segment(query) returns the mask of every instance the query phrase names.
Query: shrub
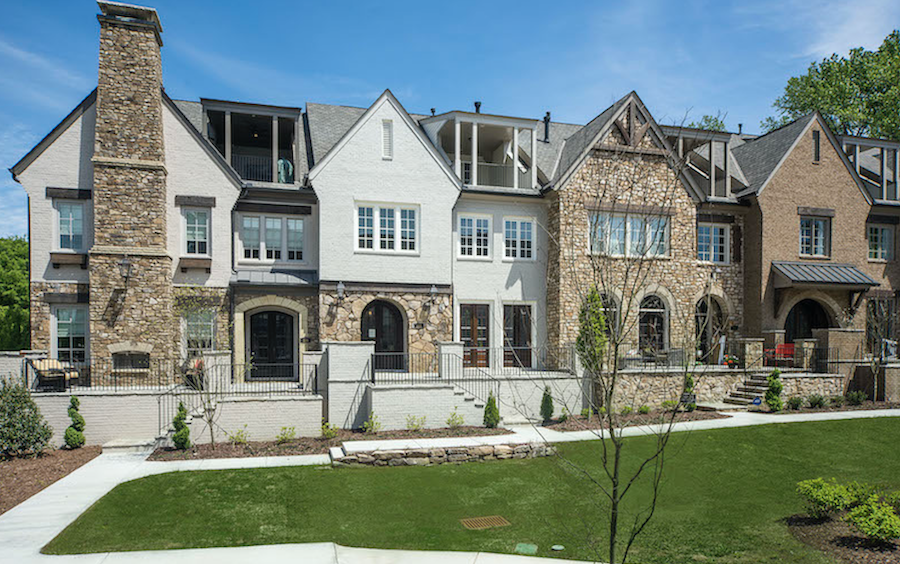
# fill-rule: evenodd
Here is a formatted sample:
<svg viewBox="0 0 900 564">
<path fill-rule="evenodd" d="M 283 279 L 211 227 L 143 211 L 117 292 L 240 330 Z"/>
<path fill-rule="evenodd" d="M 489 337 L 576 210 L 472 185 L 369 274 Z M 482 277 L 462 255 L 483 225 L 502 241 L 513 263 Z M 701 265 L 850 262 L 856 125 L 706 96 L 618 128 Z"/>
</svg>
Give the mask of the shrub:
<svg viewBox="0 0 900 564">
<path fill-rule="evenodd" d="M 878 490 L 875 486 L 865 483 L 854 481 L 845 485 L 851 498 L 850 507 L 855 507 L 864 503 L 873 495 L 878 495 Z"/>
<path fill-rule="evenodd" d="M 826 481 L 821 478 L 802 481 L 797 484 L 797 493 L 804 499 L 811 517 L 822 518 L 843 510 L 849 507 L 852 502 L 852 497 L 848 489 L 834 480 Z"/>
<path fill-rule="evenodd" d="M 322 436 L 326 439 L 332 439 L 336 437 L 338 433 L 338 428 L 334 425 L 324 421 L 321 428 L 322 432 Z"/>
<path fill-rule="evenodd" d="M 496 399 L 492 391 L 490 393 L 484 409 L 483 422 L 484 426 L 488 428 L 496 428 L 500 422 L 500 417 L 499 410 Z"/>
<path fill-rule="evenodd" d="M 540 408 L 540 414 L 544 422 L 550 421 L 552 419 L 554 410 L 553 400 L 551 394 L 550 387 L 546 386 L 543 393 Z"/>
<path fill-rule="evenodd" d="M 82 447 L 85 443 L 85 438 L 83 432 L 85 428 L 85 421 L 79 412 L 80 402 L 77 397 L 73 396 L 70 399 L 70 406 L 68 409 L 68 414 L 73 423 L 65 430 L 64 437 L 66 445 L 69 449 L 74 449 Z"/>
<path fill-rule="evenodd" d="M 559 422 L 562 423 L 568 420 L 569 416 L 569 414 L 568 409 L 564 407 L 561 411 L 561 414 L 558 419 Z"/>
<path fill-rule="evenodd" d="M 382 426 L 380 422 L 374 412 L 370 412 L 370 418 L 364 422 L 362 428 L 364 433 L 369 434 L 375 434 L 381 431 Z"/>
<path fill-rule="evenodd" d="M 583 408 L 581 411 L 581 416 L 585 418 L 590 419 L 593 417 L 593 412 L 592 408 Z"/>
<path fill-rule="evenodd" d="M 692 374 L 688 374 L 685 376 L 684 387 L 684 393 L 689 394 L 693 394 L 695 385 L 694 380 Z M 696 403 L 691 402 L 684 405 L 687 412 L 691 412 L 695 411 L 696 407 Z"/>
<path fill-rule="evenodd" d="M 892 506 L 881 501 L 877 495 L 871 495 L 867 501 L 852 509 L 844 519 L 850 523 L 861 533 L 871 540 L 882 542 L 887 542 L 900 537 L 900 519 Z"/>
<path fill-rule="evenodd" d="M 449 416 L 446 422 L 447 427 L 454 429 L 464 425 L 464 417 L 457 412 L 457 408 L 455 406 L 453 412 Z"/>
<path fill-rule="evenodd" d="M 859 406 L 868 399 L 868 395 L 863 391 L 853 391 L 846 394 L 846 399 L 848 404 L 852 406 Z"/>
<path fill-rule="evenodd" d="M 651 411 L 650 407 L 646 405 L 641 405 L 638 410 L 640 414 L 644 414 L 645 415 L 650 413 Z"/>
<path fill-rule="evenodd" d="M 674 400 L 666 400 L 661 403 L 661 407 L 664 411 L 668 412 L 677 410 L 678 402 Z"/>
<path fill-rule="evenodd" d="M 807 402 L 810 408 L 821 408 L 825 407 L 825 399 L 822 395 L 818 394 L 812 394 L 807 398 Z"/>
<path fill-rule="evenodd" d="M 782 410 L 783 404 L 780 396 L 783 390 L 783 385 L 780 378 L 780 371 L 776 367 L 767 377 L 768 388 L 765 393 L 765 400 L 766 404 L 770 410 L 776 412 Z"/>
<path fill-rule="evenodd" d="M 600 415 L 605 415 L 607 412 L 607 410 L 605 406 L 601 406 L 600 408 L 599 406 L 597 413 Z"/>
<path fill-rule="evenodd" d="M 282 444 L 290 442 L 296 439 L 296 432 L 295 427 L 281 427 L 280 431 L 276 437 L 276 444 Z"/>
<path fill-rule="evenodd" d="M 407 415 L 406 420 L 406 429 L 412 431 L 418 432 L 425 428 L 426 416 L 417 417 L 413 415 Z"/>
<path fill-rule="evenodd" d="M 4 456 L 21 456 L 27 454 L 40 454 L 46 447 L 52 435 L 52 429 L 46 422 L 26 387 L 22 384 L 0 378 L 0 453 Z"/>
<path fill-rule="evenodd" d="M 630 406 L 626 406 L 621 409 L 621 414 L 624 415 L 628 415 L 632 413 L 634 409 Z"/>
<path fill-rule="evenodd" d="M 787 405 L 790 410 L 798 410 L 802 407 L 804 402 L 802 398 L 797 396 L 790 396 L 787 401 Z"/>
<path fill-rule="evenodd" d="M 247 425 L 245 424 L 243 428 L 231 434 L 226 433 L 226 436 L 229 442 L 230 442 L 234 445 L 246 445 L 249 441 L 249 437 L 246 429 Z"/>
<path fill-rule="evenodd" d="M 176 414 L 173 420 L 173 424 L 174 432 L 172 440 L 175 447 L 180 450 L 185 450 L 191 447 L 190 434 L 190 428 L 186 425 L 187 411 L 182 402 L 179 402 Z"/>
<path fill-rule="evenodd" d="M 893 507 L 898 514 L 900 514 L 900 491 L 896 491 L 888 494 L 885 497 L 885 501 Z"/>
</svg>

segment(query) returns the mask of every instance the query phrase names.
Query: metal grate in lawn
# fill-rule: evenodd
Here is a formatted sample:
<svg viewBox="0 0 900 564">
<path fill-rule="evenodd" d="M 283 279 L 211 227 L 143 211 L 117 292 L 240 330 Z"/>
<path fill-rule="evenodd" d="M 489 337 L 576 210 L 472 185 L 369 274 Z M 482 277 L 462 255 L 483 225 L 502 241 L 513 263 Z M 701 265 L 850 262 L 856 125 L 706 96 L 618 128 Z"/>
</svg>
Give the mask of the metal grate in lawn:
<svg viewBox="0 0 900 564">
<path fill-rule="evenodd" d="M 490 516 L 460 519 L 460 523 L 466 528 L 472 530 L 482 530 L 490 528 L 509 526 L 511 524 L 504 517 L 496 515 Z"/>
</svg>

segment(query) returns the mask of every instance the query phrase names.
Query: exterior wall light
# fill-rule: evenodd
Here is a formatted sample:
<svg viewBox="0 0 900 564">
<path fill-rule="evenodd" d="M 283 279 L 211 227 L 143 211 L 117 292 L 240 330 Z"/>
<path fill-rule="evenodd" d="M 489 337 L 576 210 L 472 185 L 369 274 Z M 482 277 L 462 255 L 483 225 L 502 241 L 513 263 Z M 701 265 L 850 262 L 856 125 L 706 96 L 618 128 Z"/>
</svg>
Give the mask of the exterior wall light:
<svg viewBox="0 0 900 564">
<path fill-rule="evenodd" d="M 130 276 L 133 264 L 129 257 L 126 254 L 117 264 L 120 275 L 125 279 L 126 283 Z"/>
<path fill-rule="evenodd" d="M 342 302 L 345 296 L 345 286 L 343 282 L 339 281 L 336 287 L 338 302 Z"/>
</svg>

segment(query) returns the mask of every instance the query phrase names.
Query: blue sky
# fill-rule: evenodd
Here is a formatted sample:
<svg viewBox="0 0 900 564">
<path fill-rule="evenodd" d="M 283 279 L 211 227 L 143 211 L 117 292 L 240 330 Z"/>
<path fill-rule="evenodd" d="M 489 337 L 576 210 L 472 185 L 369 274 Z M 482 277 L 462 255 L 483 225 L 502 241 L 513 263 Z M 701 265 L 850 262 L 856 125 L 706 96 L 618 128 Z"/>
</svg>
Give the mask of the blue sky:
<svg viewBox="0 0 900 564">
<path fill-rule="evenodd" d="M 803 72 L 810 62 L 858 46 L 875 49 L 893 28 L 900 26 L 900 2 L 893 0 L 845 1 L 760 0 L 751 2 L 695 1 L 490 2 L 321 2 L 159 0 L 147 3 L 158 9 L 164 30 L 163 67 L 166 90 L 173 98 L 196 99 L 205 97 L 299 106 L 309 101 L 366 106 L 389 87 L 411 113 L 471 108 L 473 100 L 481 100 L 485 112 L 540 118 L 548 109 L 557 121 L 585 123 L 628 91 L 636 90 L 660 123 L 676 123 L 722 112 L 729 128 L 756 132 L 788 78 Z M 0 19 L 0 165 L 9 168 L 67 114 L 96 84 L 98 38 L 97 5 L 91 0 L 44 1 L 40 3 L 8 2 Z M 27 233 L 26 197 L 21 187 L 6 172 L 0 178 L 0 235 Z"/>
</svg>

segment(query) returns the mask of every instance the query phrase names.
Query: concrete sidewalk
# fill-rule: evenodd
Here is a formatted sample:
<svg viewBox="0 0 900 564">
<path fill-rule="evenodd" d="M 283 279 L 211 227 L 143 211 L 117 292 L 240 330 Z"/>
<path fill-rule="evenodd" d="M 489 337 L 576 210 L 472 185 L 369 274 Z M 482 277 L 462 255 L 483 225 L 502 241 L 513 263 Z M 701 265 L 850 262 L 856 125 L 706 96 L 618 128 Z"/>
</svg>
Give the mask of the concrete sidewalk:
<svg viewBox="0 0 900 564">
<path fill-rule="evenodd" d="M 14 563 L 105 564 L 151 562 L 196 563 L 205 562 L 230 563 L 254 561 L 269 563 L 340 564 L 417 564 L 425 559 L 437 564 L 487 564 L 551 562 L 567 562 L 563 560 L 470 552 L 433 552 L 348 548 L 329 543 L 291 544 L 247 547 L 111 553 L 70 556 L 49 556 L 40 554 L 40 549 L 94 503 L 118 484 L 142 477 L 166 472 L 329 464 L 330 456 L 324 455 L 148 462 L 146 454 L 103 454 L 4 514 L 0 516 L 0 559 Z M 546 441 L 551 443 L 596 440 L 602 435 L 599 431 L 559 432 L 544 427 L 514 427 L 511 434 L 494 436 L 400 441 L 355 441 L 344 444 L 349 451 L 506 444 Z M 684 432 L 772 424 L 884 417 L 900 417 L 900 409 L 776 415 L 736 411 L 728 418 L 674 424 L 674 432 Z M 624 436 L 640 436 L 658 432 L 658 426 L 640 426 L 623 429 Z"/>
</svg>

